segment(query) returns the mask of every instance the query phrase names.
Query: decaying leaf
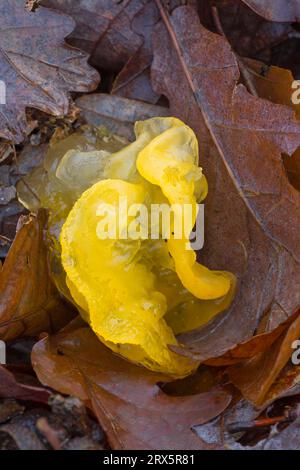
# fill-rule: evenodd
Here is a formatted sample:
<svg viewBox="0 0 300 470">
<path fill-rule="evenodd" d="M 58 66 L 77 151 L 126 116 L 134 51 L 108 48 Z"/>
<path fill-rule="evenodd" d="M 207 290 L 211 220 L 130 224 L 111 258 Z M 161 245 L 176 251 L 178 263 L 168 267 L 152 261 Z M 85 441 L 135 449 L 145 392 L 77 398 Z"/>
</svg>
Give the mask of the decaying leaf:
<svg viewBox="0 0 300 470">
<path fill-rule="evenodd" d="M 275 103 L 285 104 L 291 107 L 295 111 L 298 121 L 300 118 L 299 87 L 300 87 L 295 80 L 291 71 L 283 68 L 273 66 L 267 67 L 265 65 L 258 61 L 247 59 L 245 62 L 251 75 L 252 81 L 259 96 L 267 99 Z M 284 160 L 284 164 L 290 181 L 296 189 L 300 190 L 300 148 L 299 147 L 292 156 L 285 156 Z"/>
<path fill-rule="evenodd" d="M 294 31 L 291 23 L 277 22 L 272 22 L 257 14 L 247 6 L 243 1 L 229 0 L 199 0 L 200 16 L 202 24 L 210 29 L 219 31 L 221 25 L 221 27 L 226 37 L 235 51 L 242 57 L 253 57 L 268 63 L 272 62 L 273 57 L 273 48 L 287 40 Z M 220 26 L 217 23 L 216 12 L 219 18 Z"/>
<path fill-rule="evenodd" d="M 132 55 L 116 78 L 113 85 L 112 93 L 132 99 L 137 99 L 152 103 L 156 103 L 160 96 L 152 89 L 150 78 L 150 69 L 152 61 L 152 35 L 154 27 L 160 20 L 160 16 L 155 3 L 151 0 L 145 6 L 141 11 L 136 14 L 131 24 L 131 29 L 137 34 L 143 37 L 143 43 L 136 52 Z"/>
<path fill-rule="evenodd" d="M 190 429 L 192 425 L 205 423 L 219 414 L 228 406 L 231 398 L 229 393 L 221 389 L 216 389 L 209 392 L 187 397 L 171 397 L 162 392 L 156 382 L 167 381 L 168 377 L 154 373 L 125 361 L 110 351 L 101 343 L 88 327 L 70 328 L 59 334 L 42 340 L 34 346 L 32 357 L 33 366 L 41 382 L 53 387 L 63 393 L 74 395 L 91 405 L 107 435 L 110 444 L 113 449 L 191 449 L 211 448 L 202 440 Z"/>
<path fill-rule="evenodd" d="M 300 365 L 295 365 L 290 362 L 285 366 L 282 370 L 268 391 L 264 398 L 264 402 L 267 404 L 271 402 L 278 399 L 292 396 L 299 395 L 300 391 Z"/>
<path fill-rule="evenodd" d="M 212 446 L 213 444 L 216 449 L 231 449 L 232 444 L 235 444 L 235 440 L 233 436 L 229 434 L 228 429 L 233 423 L 253 420 L 259 413 L 251 403 L 239 397 L 234 397 L 229 407 L 220 415 L 213 420 L 201 426 L 195 428 L 198 435 L 203 440 Z"/>
<path fill-rule="evenodd" d="M 73 20 L 69 16 L 40 7 L 34 12 L 26 11 L 23 0 L 18 0 L 11 2 L 0 0 L 0 30 L 1 50 L 0 57 L 1 79 L 5 86 L 1 88 L 1 97 L 0 136 L 19 143 L 29 131 L 30 127 L 26 120 L 25 111 L 26 107 L 34 107 L 57 116 L 66 114 L 69 106 L 68 91 L 90 91 L 95 88 L 99 80 L 98 73 L 87 65 L 87 55 L 70 47 L 63 43 L 63 39 L 73 31 L 75 25 Z"/>
<path fill-rule="evenodd" d="M 41 163 L 45 156 L 46 149 L 47 145 L 43 144 L 38 146 L 34 146 L 27 144 L 13 161 L 8 165 L 1 165 L 0 168 L 0 249 L 0 256 L 5 257 L 16 234 L 16 229 L 19 217 L 25 213 L 25 209 L 18 201 L 16 195 L 16 183 L 21 177 L 33 170 L 33 168 Z"/>
<path fill-rule="evenodd" d="M 131 29 L 131 22 L 134 18 L 149 0 L 125 0 L 121 1 L 99 0 L 62 0 L 42 0 L 41 4 L 47 7 L 53 8 L 72 16 L 76 23 L 76 27 L 69 37 L 68 42 L 77 47 L 84 50 L 90 54 L 92 63 L 96 64 L 105 69 L 116 71 L 120 70 L 131 56 L 137 51 L 142 44 L 143 40 L 140 36 Z"/>
<path fill-rule="evenodd" d="M 200 330 L 182 335 L 181 340 L 189 349 L 191 356 L 204 360 L 220 356 L 237 344 L 249 339 L 256 333 L 270 332 L 297 310 L 300 304 L 299 278 L 300 274 L 300 195 L 288 182 L 281 158 L 281 152 L 292 154 L 300 143 L 300 127 L 292 111 L 283 106 L 273 104 L 250 95 L 243 85 L 236 85 L 239 75 L 237 62 L 225 39 L 204 29 L 190 7 L 179 7 L 169 18 L 161 8 L 164 24 L 158 27 L 155 34 L 154 57 L 152 72 L 154 89 L 168 97 L 172 113 L 187 122 L 197 133 L 200 145 L 200 163 L 208 176 L 210 191 L 206 204 L 206 245 L 199 258 L 213 269 L 217 266 L 235 273 L 239 279 L 237 295 L 230 309 L 216 318 Z"/>
<path fill-rule="evenodd" d="M 21 400 L 27 400 L 47 404 L 50 396 L 51 392 L 44 388 L 28 385 L 18 382 L 12 373 L 3 366 L 0 365 L 0 398 L 13 398 Z"/>
<path fill-rule="evenodd" d="M 146 119 L 157 116 L 169 116 L 169 109 L 164 107 L 146 103 L 140 101 L 127 99 L 127 98 L 102 93 L 100 94 L 92 94 L 81 97 L 76 101 L 76 105 L 80 108 L 81 112 L 88 124 L 95 126 L 105 126 L 111 132 L 130 140 L 134 139 L 133 125 L 137 121 Z"/>
<path fill-rule="evenodd" d="M 300 119 L 300 105 L 295 98 L 297 98 L 297 90 L 293 84 L 295 80 L 291 71 L 280 67 L 272 66 L 268 66 L 259 61 L 251 59 L 244 59 L 244 63 L 248 66 L 248 70 L 251 74 L 251 78 L 257 92 L 260 97 L 267 99 L 275 103 L 288 105 L 294 110 L 298 119 Z M 293 94 L 295 97 L 293 100 Z"/>
<path fill-rule="evenodd" d="M 266 332 L 254 335 L 249 339 L 236 345 L 234 348 L 228 350 L 221 356 L 216 358 L 208 359 L 205 364 L 216 366 L 222 366 L 235 364 L 247 360 L 248 358 L 256 356 L 271 347 L 276 340 L 283 334 L 298 316 L 298 311 L 295 314 L 289 317 L 286 321 L 282 323 L 276 328 L 270 332 Z"/>
<path fill-rule="evenodd" d="M 0 0 L 0 138 L 4 138 L 0 150 L 0 255 L 6 258 L 4 265 L 0 262 L 0 339 L 10 342 L 7 355 L 12 366 L 0 366 L 0 449 L 60 449 L 102 450 L 106 444 L 102 426 L 112 449 L 299 449 L 299 426 L 300 366 L 291 358 L 300 332 L 300 105 L 292 97 L 300 98 L 300 92 L 293 76 L 298 77 L 296 49 L 299 36 L 300 4 L 299 0 L 75 0 Z M 66 134 L 72 149 L 81 132 L 93 143 L 100 140 L 119 149 L 125 142 L 133 140 L 133 123 L 153 116 L 177 116 L 195 130 L 199 141 L 201 166 L 208 180 L 209 191 L 205 206 L 205 246 L 197 255 L 201 264 L 235 273 L 238 279 L 236 296 L 230 308 L 199 328 L 180 335 L 178 346 L 165 346 L 202 364 L 197 371 L 184 379 L 177 380 L 126 361 L 117 346 L 114 353 L 103 345 L 92 331 L 61 298 L 53 283 L 65 275 L 60 265 L 60 244 L 55 254 L 44 229 L 60 231 L 56 216 L 61 208 L 55 199 L 46 225 L 46 213 L 38 210 L 40 193 L 51 199 L 55 194 L 56 163 L 65 153 L 63 141 L 60 149 L 54 144 Z M 29 177 L 22 181 L 23 193 L 35 202 L 27 207 L 37 213 L 19 220 L 15 237 L 17 221 L 23 208 L 16 201 L 16 182 L 39 163 L 41 167 L 32 180 L 42 192 L 35 192 Z M 69 174 L 60 165 L 60 175 L 70 183 L 68 211 L 77 197 L 72 189 L 83 184 L 81 152 Z M 100 77 L 87 63 L 88 53 L 91 63 L 104 76 L 99 93 L 76 97 L 76 109 L 69 113 L 70 91 L 85 92 L 95 89 Z M 32 353 L 32 362 L 42 386 L 29 368 L 29 355 L 37 334 L 47 331 L 56 335 L 41 336 Z M 32 107 L 60 117 L 69 115 L 58 128 L 56 119 L 50 119 L 43 126 L 43 115 Z M 13 146 L 38 127 L 24 146 Z M 271 66 L 264 63 L 288 64 L 292 71 Z M 47 158 L 43 154 L 55 126 Z M 53 395 L 48 386 L 68 396 Z M 170 108 L 156 106 L 169 100 Z M 256 430 L 267 423 L 269 427 L 256 434 Z M 101 127 L 81 126 L 82 122 Z M 203 318 L 202 308 L 194 309 Z M 240 440 L 242 429 L 249 429 Z M 91 178 L 99 178 L 91 169 Z"/>
<path fill-rule="evenodd" d="M 153 57 L 152 43 L 154 28 L 161 19 L 154 0 L 148 0 L 142 9 L 136 13 L 131 22 L 131 30 L 139 36 L 142 40 L 141 45 L 125 64 L 113 83 L 111 93 L 131 99 L 136 99 L 151 103 L 157 103 L 159 96 L 152 88 L 150 77 L 150 69 Z M 164 3 L 170 12 L 183 2 L 180 0 L 165 0 Z M 197 0 L 185 0 L 185 4 L 189 4 L 195 8 L 195 14 L 197 7 Z"/>
<path fill-rule="evenodd" d="M 290 424 L 287 428 L 281 431 L 275 429 L 273 433 L 267 438 L 257 444 L 253 447 L 251 447 L 246 449 L 261 450 L 299 450 L 300 428 L 300 420 L 298 417 L 294 422 Z"/>
<path fill-rule="evenodd" d="M 255 12 L 271 21 L 298 22 L 300 21 L 300 4 L 298 0 L 241 0 L 245 3 L 255 11 Z"/>
<path fill-rule="evenodd" d="M 65 325 L 73 317 L 73 312 L 60 298 L 50 279 L 48 271 L 46 247 L 43 240 L 43 230 L 45 222 L 45 214 L 41 212 L 36 216 L 30 216 L 23 219 L 23 225 L 19 230 L 7 256 L 0 274 L 0 339 L 7 341 L 26 335 L 26 336 L 38 334 L 43 331 L 53 331 Z"/>
<path fill-rule="evenodd" d="M 273 345 L 265 351 L 242 363 L 231 367 L 228 369 L 231 380 L 241 391 L 244 397 L 249 400 L 260 406 L 264 403 L 267 393 L 280 372 L 290 359 L 293 351 L 292 346 L 293 342 L 300 337 L 300 316 L 298 315 L 285 334 L 284 332 Z"/>
</svg>

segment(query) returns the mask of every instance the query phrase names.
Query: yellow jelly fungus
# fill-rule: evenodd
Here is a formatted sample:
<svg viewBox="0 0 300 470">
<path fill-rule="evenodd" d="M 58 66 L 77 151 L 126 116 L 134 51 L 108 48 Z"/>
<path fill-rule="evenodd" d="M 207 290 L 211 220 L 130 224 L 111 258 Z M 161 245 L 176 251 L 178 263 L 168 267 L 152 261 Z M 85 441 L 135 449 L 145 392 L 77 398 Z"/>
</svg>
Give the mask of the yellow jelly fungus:
<svg viewBox="0 0 300 470">
<path fill-rule="evenodd" d="M 193 131 L 176 118 L 153 118 L 135 125 L 136 140 L 121 150 L 112 153 L 99 150 L 89 153 L 68 152 L 56 166 L 55 175 L 70 191 L 74 169 L 81 162 L 84 176 L 88 175 L 78 191 L 83 193 L 77 198 L 64 223 L 60 234 L 62 264 L 66 273 L 66 282 L 72 297 L 98 337 L 110 348 L 128 359 L 151 369 L 175 376 L 186 376 L 198 366 L 197 362 L 171 351 L 168 345 L 178 345 L 175 335 L 201 326 L 215 315 L 229 306 L 234 294 L 235 278 L 231 273 L 210 270 L 197 262 L 195 253 L 190 247 L 188 234 L 193 228 L 197 214 L 197 203 L 205 198 L 207 191 L 207 182 L 198 165 L 198 144 Z M 126 198 L 128 206 L 141 203 L 149 209 L 154 202 L 175 206 L 178 211 L 187 203 L 192 209 L 192 216 L 188 222 L 182 221 L 184 235 L 179 239 L 173 236 L 172 225 L 170 237 L 165 241 L 161 232 L 158 240 L 143 236 L 133 238 L 129 229 L 126 239 L 119 234 L 115 237 L 101 239 L 99 229 L 101 207 L 108 204 L 116 209 L 118 220 L 124 220 L 119 204 L 121 198 Z M 133 221 L 129 216 L 121 228 L 128 229 Z M 84 171 L 84 167 L 89 167 L 89 161 L 94 164 L 92 171 Z"/>
</svg>

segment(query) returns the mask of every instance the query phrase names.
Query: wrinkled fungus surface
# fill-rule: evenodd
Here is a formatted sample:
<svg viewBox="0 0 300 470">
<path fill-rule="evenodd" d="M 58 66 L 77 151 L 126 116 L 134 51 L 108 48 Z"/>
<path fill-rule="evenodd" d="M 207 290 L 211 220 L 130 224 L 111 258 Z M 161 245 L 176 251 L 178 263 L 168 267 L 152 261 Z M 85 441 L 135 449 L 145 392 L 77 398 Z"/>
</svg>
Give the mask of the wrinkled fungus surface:
<svg viewBox="0 0 300 470">
<path fill-rule="evenodd" d="M 197 215 L 197 203 L 203 200 L 207 193 L 207 182 L 198 163 L 198 143 L 192 130 L 177 118 L 153 118 L 146 121 L 137 122 L 135 126 L 136 141 L 126 146 L 115 137 L 98 136 L 96 131 L 88 130 L 71 136 L 50 149 L 45 164 L 21 183 L 18 189 L 20 199 L 31 210 L 41 206 L 49 208 L 49 238 L 52 244 L 51 254 L 53 275 L 60 290 L 77 304 L 83 317 L 102 341 L 110 348 L 128 359 L 151 369 L 175 376 L 186 376 L 198 366 L 198 362 L 193 361 L 170 350 L 168 345 L 177 344 L 176 335 L 197 328 L 228 307 L 233 297 L 235 282 L 234 276 L 227 272 L 210 270 L 197 262 L 195 252 L 189 248 L 189 238 L 184 235 L 192 231 Z M 159 236 L 156 240 L 143 236 L 131 236 L 129 225 L 132 221 L 129 216 L 123 223 L 128 232 L 127 238 L 120 237 L 102 239 L 98 236 L 99 216 L 99 206 L 110 203 L 118 212 L 120 198 L 126 198 L 127 204 L 142 204 L 150 210 L 151 204 L 165 204 L 179 208 L 187 203 L 192 209 L 192 218 L 187 222 L 183 220 L 183 236 L 179 239 L 171 235 L 166 239 L 158 227 Z M 119 221 L 123 214 L 117 213 Z M 60 269 L 60 258 L 64 269 Z"/>
</svg>

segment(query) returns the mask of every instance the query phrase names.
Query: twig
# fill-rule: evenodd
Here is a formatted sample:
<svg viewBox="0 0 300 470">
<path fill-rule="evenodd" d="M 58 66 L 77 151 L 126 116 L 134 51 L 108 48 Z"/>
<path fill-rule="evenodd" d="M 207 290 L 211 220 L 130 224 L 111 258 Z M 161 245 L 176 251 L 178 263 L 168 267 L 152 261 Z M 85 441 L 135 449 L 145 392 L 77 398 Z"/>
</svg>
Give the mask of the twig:
<svg viewBox="0 0 300 470">
<path fill-rule="evenodd" d="M 227 431 L 233 434 L 234 433 L 242 432 L 243 431 L 247 431 L 263 427 L 272 426 L 272 425 L 284 422 L 288 422 L 291 420 L 284 416 L 278 416 L 280 417 L 268 418 L 263 418 L 259 420 L 254 420 L 242 422 L 237 422 L 231 423 L 227 425 Z"/>
<path fill-rule="evenodd" d="M 284 414 L 276 417 L 264 417 L 254 420 L 247 421 L 241 422 L 235 422 L 228 424 L 227 428 L 228 432 L 233 433 L 237 433 L 242 431 L 246 431 L 253 430 L 259 428 L 271 426 L 276 425 L 282 423 L 289 423 L 294 421 L 299 415 L 299 409 L 298 408 L 292 409 L 287 410 Z"/>
<path fill-rule="evenodd" d="M 42 417 L 37 420 L 36 425 L 37 428 L 40 432 L 43 435 L 54 450 L 61 450 L 61 441 L 59 437 L 59 432 L 53 428 L 51 426 L 48 421 L 46 417 Z"/>
</svg>

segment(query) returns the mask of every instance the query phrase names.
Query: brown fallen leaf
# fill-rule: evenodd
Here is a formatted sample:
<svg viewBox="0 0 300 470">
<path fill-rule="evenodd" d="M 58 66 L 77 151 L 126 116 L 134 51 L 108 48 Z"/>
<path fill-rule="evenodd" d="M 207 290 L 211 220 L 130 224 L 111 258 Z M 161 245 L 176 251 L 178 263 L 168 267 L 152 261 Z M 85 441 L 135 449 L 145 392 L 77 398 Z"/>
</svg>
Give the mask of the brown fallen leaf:
<svg viewBox="0 0 300 470">
<path fill-rule="evenodd" d="M 245 3 L 257 13 L 262 16 L 269 20 L 273 21 L 294 22 L 300 22 L 300 4 L 298 0 L 241 0 Z"/>
<path fill-rule="evenodd" d="M 125 0 L 112 2 L 105 0 L 78 0 L 75 2 L 72 0 L 42 0 L 41 4 L 47 7 L 56 9 L 73 17 L 77 27 L 71 33 L 68 38 L 68 42 L 74 46 L 84 50 L 91 55 L 91 63 L 107 70 L 118 71 L 123 67 L 128 60 L 139 48 L 143 42 L 142 38 L 131 29 L 131 22 L 134 18 L 149 0 Z"/>
<path fill-rule="evenodd" d="M 130 100 L 126 98 L 102 93 L 103 94 L 91 94 L 81 97 L 76 100 L 76 105 L 80 108 L 81 112 L 88 124 L 95 126 L 105 126 L 111 132 L 130 140 L 134 139 L 133 125 L 138 120 L 142 120 L 157 116 L 169 116 L 169 109 L 164 107 L 146 103 L 135 100 Z"/>
<path fill-rule="evenodd" d="M 245 62 L 252 77 L 252 81 L 259 96 L 267 99 L 273 102 L 288 105 L 295 111 L 297 118 L 300 122 L 300 103 L 298 103 L 299 87 L 295 88 L 295 80 L 291 71 L 280 67 L 271 66 L 267 67 L 261 62 L 249 59 L 246 59 Z M 284 160 L 284 164 L 290 181 L 297 190 L 300 191 L 300 148 L 299 147 L 292 156 L 285 156 Z"/>
<path fill-rule="evenodd" d="M 131 24 L 131 29 L 138 35 L 143 38 L 143 42 L 137 51 L 132 55 L 116 78 L 113 84 L 112 93 L 131 99 L 136 99 L 151 103 L 156 103 L 160 97 L 152 88 L 150 77 L 150 69 L 153 57 L 152 50 L 152 35 L 154 26 L 160 21 L 160 16 L 154 1 L 151 0 L 146 3 L 144 8 L 136 14 Z"/>
<path fill-rule="evenodd" d="M 191 429 L 192 425 L 204 423 L 218 415 L 227 407 L 231 399 L 230 394 L 220 389 L 209 392 L 186 397 L 171 397 L 162 392 L 156 382 L 166 381 L 168 378 L 132 364 L 120 358 L 105 347 L 88 327 L 73 329 L 68 327 L 65 332 L 42 340 L 33 347 L 32 362 L 40 381 L 65 394 L 71 394 L 91 405 L 100 423 L 107 435 L 110 444 L 113 449 L 193 449 L 210 448 Z"/>
<path fill-rule="evenodd" d="M 251 357 L 256 356 L 262 352 L 270 348 L 280 335 L 285 332 L 298 315 L 298 311 L 297 313 L 288 318 L 285 322 L 282 323 L 276 328 L 270 332 L 263 333 L 252 336 L 249 340 L 242 342 L 238 344 L 233 348 L 228 350 L 222 356 L 215 358 L 209 359 L 206 361 L 206 364 L 214 366 L 223 366 L 235 364 L 243 361 Z"/>
<path fill-rule="evenodd" d="M 228 428 L 234 423 L 244 421 L 248 421 L 256 418 L 259 413 L 258 412 L 251 403 L 237 396 L 238 397 L 233 397 L 231 404 L 224 412 L 213 420 L 201 426 L 194 428 L 198 436 L 208 444 L 215 445 L 217 450 L 224 449 L 229 450 L 232 444 L 235 444 L 234 437 L 228 433 Z"/>
<path fill-rule="evenodd" d="M 228 368 L 228 373 L 232 382 L 242 393 L 244 397 L 259 406 L 263 405 L 266 400 L 270 400 L 271 395 L 265 398 L 273 383 L 280 373 L 283 368 L 291 358 L 293 352 L 292 343 L 300 337 L 300 316 L 298 313 L 297 317 L 287 330 L 287 332 L 283 333 L 271 347 L 265 351 L 244 362 Z M 281 393 L 283 391 L 281 385 Z"/>
<path fill-rule="evenodd" d="M 268 404 L 273 402 L 278 399 L 292 396 L 299 395 L 300 391 L 300 365 L 295 365 L 290 362 L 285 366 L 282 370 L 268 391 L 264 398 L 264 403 Z"/>
<path fill-rule="evenodd" d="M 0 339 L 7 341 L 23 336 L 36 335 L 43 331 L 55 331 L 65 325 L 74 315 L 72 309 L 61 300 L 51 280 L 48 272 L 46 247 L 43 240 L 43 230 L 45 223 L 45 213 L 40 212 L 37 216 L 24 217 L 22 226 L 19 230 L 7 256 L 0 274 Z"/>
<path fill-rule="evenodd" d="M 155 104 L 161 98 L 152 88 L 150 77 L 150 68 L 153 60 L 152 41 L 154 28 L 160 20 L 160 15 L 153 0 L 148 0 L 145 5 L 134 17 L 131 22 L 131 30 L 143 39 L 141 46 L 137 50 L 128 60 L 114 81 L 111 93 L 131 99 L 136 99 Z M 165 0 L 164 3 L 170 12 L 183 2 L 180 0 Z M 184 3 L 194 7 L 196 15 L 197 7 L 197 0 L 184 0 Z"/>
<path fill-rule="evenodd" d="M 256 13 L 252 10 L 242 1 L 230 0 L 199 0 L 201 24 L 214 31 L 219 31 L 213 11 L 214 7 L 217 8 L 220 23 L 226 37 L 235 51 L 242 57 L 252 57 L 263 61 L 267 63 L 272 63 L 272 54 L 274 48 L 288 39 L 295 32 L 291 24 L 282 22 L 275 22 L 269 21 Z"/>
<path fill-rule="evenodd" d="M 17 223 L 20 216 L 26 213 L 24 206 L 19 203 L 16 196 L 16 184 L 19 179 L 31 171 L 42 162 L 45 156 L 47 146 L 45 143 L 38 146 L 34 146 L 27 144 L 10 164 L 11 165 L 1 165 L 0 170 L 0 255 L 1 257 L 5 257 L 15 236 Z M 12 197 L 6 197 L 10 195 Z"/>
<path fill-rule="evenodd" d="M 166 15 L 158 0 L 164 23 L 155 30 L 154 58 L 152 73 L 154 89 L 169 99 L 172 114 L 181 118 L 195 130 L 198 136 L 200 149 L 200 162 L 208 179 L 209 193 L 206 203 L 206 244 L 199 256 L 202 262 L 212 268 L 224 269 L 234 272 L 238 279 L 237 293 L 230 309 L 218 316 L 201 329 L 181 335 L 180 339 L 187 347 L 180 352 L 196 357 L 202 361 L 220 356 L 240 343 L 248 340 L 255 334 L 270 332 L 282 323 L 300 307 L 300 195 L 288 182 L 281 159 L 281 152 L 292 154 L 300 143 L 300 126 L 291 110 L 283 106 L 274 104 L 250 95 L 243 85 L 237 85 L 239 72 L 236 59 L 225 39 L 204 29 L 190 7 L 178 7 L 170 17 Z"/>
<path fill-rule="evenodd" d="M 291 71 L 290 70 L 275 66 L 269 66 L 259 61 L 252 59 L 244 58 L 244 62 L 247 66 L 249 72 L 254 85 L 257 92 L 260 97 L 267 99 L 275 103 L 282 104 L 289 106 L 294 110 L 298 119 L 300 119 L 300 104 L 293 100 L 293 95 L 297 93 L 293 84 L 295 80 Z"/>
<path fill-rule="evenodd" d="M 0 258 L 5 258 L 6 257 L 14 237 L 16 232 L 16 228 L 20 215 L 27 213 L 22 205 L 18 201 L 14 200 L 5 205 L 1 207 L 0 214 Z"/>
<path fill-rule="evenodd" d="M 0 398 L 12 398 L 27 401 L 25 400 L 47 404 L 51 393 L 50 391 L 42 387 L 38 387 L 24 384 L 17 381 L 13 374 L 2 365 L 0 365 Z"/>
<path fill-rule="evenodd" d="M 26 10 L 23 0 L 11 2 L 0 0 L 0 34 L 1 48 L 0 59 L 1 79 L 5 86 L 5 93 L 1 100 L 6 102 L 1 105 L 0 128 L 0 136 L 18 143 L 21 142 L 30 129 L 30 125 L 26 121 L 25 111 L 26 107 L 34 107 L 46 112 L 58 116 L 67 114 L 69 106 L 68 91 L 75 91 L 87 92 L 95 88 L 99 81 L 98 73 L 87 65 L 87 55 L 70 47 L 63 43 L 63 39 L 71 33 L 75 26 L 71 17 L 40 7 L 34 13 Z"/>
</svg>

